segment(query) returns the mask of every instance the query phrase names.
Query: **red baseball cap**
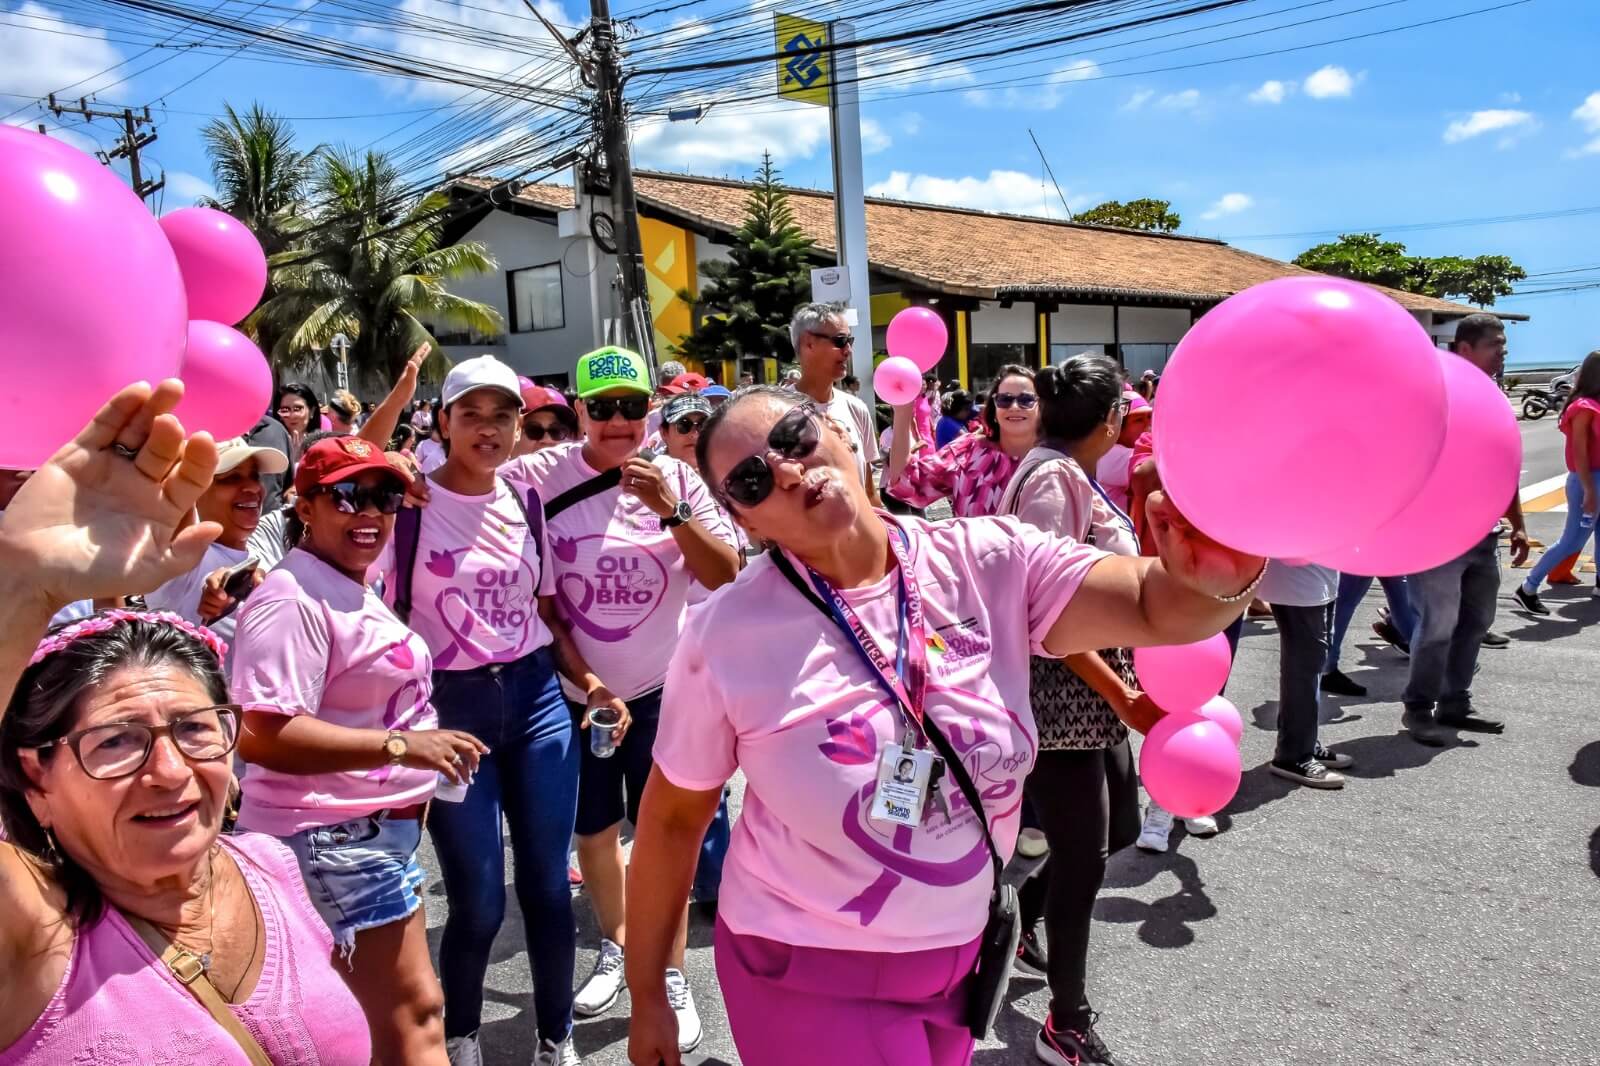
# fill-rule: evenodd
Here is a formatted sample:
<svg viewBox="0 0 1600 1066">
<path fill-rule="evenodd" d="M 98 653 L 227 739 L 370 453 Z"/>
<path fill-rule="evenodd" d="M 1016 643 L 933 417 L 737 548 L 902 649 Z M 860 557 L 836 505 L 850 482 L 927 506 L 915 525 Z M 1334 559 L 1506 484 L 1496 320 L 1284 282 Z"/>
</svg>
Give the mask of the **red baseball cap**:
<svg viewBox="0 0 1600 1066">
<path fill-rule="evenodd" d="M 694 372 L 687 372 L 674 378 L 670 384 L 684 391 L 697 392 L 713 384 L 708 378 L 701 374 Z"/>
<path fill-rule="evenodd" d="M 295 471 L 294 488 L 303 497 L 316 488 L 334 483 L 370 470 L 386 472 L 404 485 L 410 485 L 411 475 L 390 463 L 382 450 L 364 439 L 351 436 L 324 438 L 305 450 Z"/>
<path fill-rule="evenodd" d="M 525 411 L 530 412 L 548 407 L 571 408 L 562 393 L 554 389 L 529 382 L 520 389 Z"/>
</svg>

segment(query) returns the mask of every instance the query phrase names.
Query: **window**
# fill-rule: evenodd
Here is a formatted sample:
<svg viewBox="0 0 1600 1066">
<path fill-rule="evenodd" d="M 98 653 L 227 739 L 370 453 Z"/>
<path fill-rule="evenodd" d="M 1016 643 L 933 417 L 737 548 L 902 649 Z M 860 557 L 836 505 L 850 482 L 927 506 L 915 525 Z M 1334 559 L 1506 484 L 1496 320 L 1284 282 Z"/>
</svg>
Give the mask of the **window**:
<svg viewBox="0 0 1600 1066">
<path fill-rule="evenodd" d="M 517 333 L 560 329 L 564 327 L 564 310 L 561 267 L 558 262 L 508 272 L 508 297 L 511 308 L 512 332 Z"/>
<path fill-rule="evenodd" d="M 968 371 L 970 389 L 975 392 L 991 390 L 998 380 L 1000 367 L 1009 364 L 1018 364 L 1032 368 L 1037 364 L 1037 345 L 1013 343 L 973 343 L 969 344 Z"/>
</svg>

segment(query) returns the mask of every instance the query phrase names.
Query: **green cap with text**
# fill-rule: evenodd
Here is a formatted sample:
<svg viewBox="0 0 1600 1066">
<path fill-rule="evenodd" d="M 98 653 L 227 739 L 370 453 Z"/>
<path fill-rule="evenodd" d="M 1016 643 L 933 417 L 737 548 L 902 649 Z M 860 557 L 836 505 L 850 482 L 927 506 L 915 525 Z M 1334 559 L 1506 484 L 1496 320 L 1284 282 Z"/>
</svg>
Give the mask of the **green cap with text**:
<svg viewBox="0 0 1600 1066">
<path fill-rule="evenodd" d="M 614 346 L 607 346 L 582 356 L 577 363 L 576 380 L 578 398 L 585 399 L 612 390 L 624 389 L 648 395 L 653 393 L 648 365 L 642 356 L 632 351 Z"/>
</svg>

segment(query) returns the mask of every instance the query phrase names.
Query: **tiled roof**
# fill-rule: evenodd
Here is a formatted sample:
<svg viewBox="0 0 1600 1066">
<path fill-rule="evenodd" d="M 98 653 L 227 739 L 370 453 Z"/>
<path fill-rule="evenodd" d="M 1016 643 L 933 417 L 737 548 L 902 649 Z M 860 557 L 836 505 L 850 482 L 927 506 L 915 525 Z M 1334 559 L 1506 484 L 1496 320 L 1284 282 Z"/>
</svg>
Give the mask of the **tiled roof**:
<svg viewBox="0 0 1600 1066">
<path fill-rule="evenodd" d="M 1009 296 L 1099 296 L 1212 303 L 1265 280 L 1314 272 L 1210 239 L 1160 234 L 868 197 L 866 205 L 869 257 L 874 270 L 931 290 L 986 299 Z M 708 232 L 730 233 L 742 223 L 750 185 L 743 182 L 650 172 L 636 172 L 634 188 L 646 213 L 667 214 Z M 832 194 L 791 188 L 788 202 L 798 225 L 825 254 L 835 250 Z M 514 199 L 527 206 L 554 211 L 574 206 L 571 186 L 534 184 L 522 186 Z M 1377 286 L 1406 308 L 1458 315 L 1477 310 L 1467 305 Z M 482 189 L 494 184 L 488 179 L 464 178 L 457 182 Z"/>
</svg>

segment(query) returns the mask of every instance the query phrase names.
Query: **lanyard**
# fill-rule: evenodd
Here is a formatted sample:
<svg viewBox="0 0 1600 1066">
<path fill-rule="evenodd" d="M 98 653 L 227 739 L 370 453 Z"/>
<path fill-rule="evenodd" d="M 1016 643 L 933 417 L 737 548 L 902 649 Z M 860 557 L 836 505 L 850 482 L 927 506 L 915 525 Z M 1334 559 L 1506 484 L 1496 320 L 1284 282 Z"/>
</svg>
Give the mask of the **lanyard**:
<svg viewBox="0 0 1600 1066">
<path fill-rule="evenodd" d="M 1095 477 L 1086 472 L 1086 476 L 1095 491 L 1127 528 L 1130 533 L 1137 537 L 1137 530 L 1133 519 L 1119 506 L 1112 500 Z"/>
</svg>

